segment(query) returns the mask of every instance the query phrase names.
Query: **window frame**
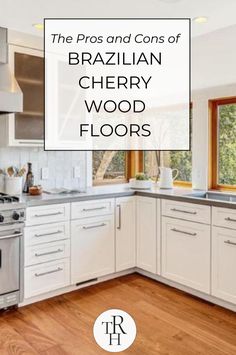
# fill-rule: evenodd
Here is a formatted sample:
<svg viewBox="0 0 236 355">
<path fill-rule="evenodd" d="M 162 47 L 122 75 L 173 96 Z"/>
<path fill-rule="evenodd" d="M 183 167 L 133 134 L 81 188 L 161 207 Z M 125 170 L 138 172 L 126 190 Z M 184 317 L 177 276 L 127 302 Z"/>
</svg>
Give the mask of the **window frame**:
<svg viewBox="0 0 236 355">
<path fill-rule="evenodd" d="M 185 181 L 179 180 L 175 180 L 173 183 L 173 185 L 177 187 L 190 188 L 192 187 L 192 181 Z M 143 163 L 142 167 L 142 171 L 144 171 L 144 152 L 146 151 L 140 151 L 140 152 L 142 155 Z"/>
<path fill-rule="evenodd" d="M 125 153 L 126 158 L 125 177 L 124 179 L 106 179 L 102 181 L 98 181 L 94 180 L 92 182 L 93 186 L 99 186 L 113 184 L 123 184 L 129 182 L 129 179 L 135 176 L 136 173 L 143 170 L 143 155 L 141 155 L 139 151 L 126 151 L 126 155 Z"/>
<path fill-rule="evenodd" d="M 236 104 L 236 96 L 228 97 L 209 100 L 209 167 L 208 165 L 209 174 L 208 185 L 209 189 L 217 190 L 232 191 L 236 191 L 236 185 L 219 184 L 218 181 L 218 107 L 221 105 Z"/>
</svg>

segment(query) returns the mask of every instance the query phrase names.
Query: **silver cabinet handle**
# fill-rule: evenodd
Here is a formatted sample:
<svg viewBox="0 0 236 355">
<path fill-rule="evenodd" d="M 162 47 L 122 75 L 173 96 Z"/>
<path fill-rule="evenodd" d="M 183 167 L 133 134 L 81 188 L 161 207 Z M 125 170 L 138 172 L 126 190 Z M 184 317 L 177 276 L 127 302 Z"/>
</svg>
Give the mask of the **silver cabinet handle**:
<svg viewBox="0 0 236 355">
<path fill-rule="evenodd" d="M 35 273 L 35 276 L 38 277 L 54 273 L 64 270 L 60 267 L 57 267 L 59 268 L 50 271 L 39 273 Z"/>
<path fill-rule="evenodd" d="M 55 213 L 41 214 L 35 214 L 34 217 L 44 217 L 51 216 L 60 215 L 64 213 L 62 212 L 53 212 Z"/>
<path fill-rule="evenodd" d="M 83 226 L 83 230 L 84 228 L 85 230 L 94 228 L 106 226 L 106 223 L 101 223 L 101 224 L 89 226 Z"/>
<path fill-rule="evenodd" d="M 64 251 L 61 249 L 57 249 L 57 250 L 49 252 L 41 253 L 35 253 L 35 256 L 38 257 L 48 255 L 59 253 Z"/>
<path fill-rule="evenodd" d="M 58 234 L 63 233 L 63 231 L 59 230 L 58 231 L 46 233 L 38 234 L 33 235 L 36 237 L 40 237 L 54 235 Z"/>
<path fill-rule="evenodd" d="M 234 245 L 236 246 L 236 242 L 232 242 L 229 240 L 224 241 L 225 244 Z"/>
<path fill-rule="evenodd" d="M 118 220 L 118 224 L 117 229 L 120 230 L 121 228 L 121 206 L 119 203 L 117 206 L 119 211 Z"/>
<path fill-rule="evenodd" d="M 171 208 L 171 211 L 179 212 L 183 213 L 196 215 L 198 213 L 195 211 L 189 211 L 173 208 Z"/>
<path fill-rule="evenodd" d="M 87 208 L 84 208 L 81 210 L 85 212 L 90 211 L 99 210 L 106 209 L 106 207 L 104 206 L 100 207 L 90 208 L 85 209 Z"/>
<path fill-rule="evenodd" d="M 236 219 L 230 218 L 232 217 L 228 217 L 224 219 L 227 221 L 236 222 Z"/>
<path fill-rule="evenodd" d="M 196 233 L 192 233 L 184 231 L 174 228 L 170 229 L 175 232 L 176 232 L 188 235 L 192 236 L 196 236 L 198 234 Z"/>
</svg>

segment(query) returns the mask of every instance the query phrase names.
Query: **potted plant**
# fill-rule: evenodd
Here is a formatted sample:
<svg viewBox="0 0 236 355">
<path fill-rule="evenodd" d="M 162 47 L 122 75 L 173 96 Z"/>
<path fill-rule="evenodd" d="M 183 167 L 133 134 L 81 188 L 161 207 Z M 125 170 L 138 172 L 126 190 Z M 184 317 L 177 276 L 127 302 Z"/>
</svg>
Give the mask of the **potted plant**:
<svg viewBox="0 0 236 355">
<path fill-rule="evenodd" d="M 152 182 L 148 175 L 142 172 L 136 174 L 135 178 L 131 179 L 130 180 L 130 187 L 134 189 L 150 189 L 152 185 Z"/>
</svg>

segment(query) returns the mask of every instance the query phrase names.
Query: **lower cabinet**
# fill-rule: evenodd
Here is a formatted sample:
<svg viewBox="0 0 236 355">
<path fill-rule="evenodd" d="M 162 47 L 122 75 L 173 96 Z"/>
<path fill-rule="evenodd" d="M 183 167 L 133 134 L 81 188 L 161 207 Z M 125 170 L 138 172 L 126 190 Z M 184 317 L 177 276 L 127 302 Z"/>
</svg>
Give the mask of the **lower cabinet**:
<svg viewBox="0 0 236 355">
<path fill-rule="evenodd" d="M 117 272 L 131 268 L 136 266 L 136 237 L 135 233 L 136 229 L 135 224 L 135 197 L 130 196 L 128 197 L 122 197 L 116 199 L 116 226 L 115 230 L 116 240 L 116 270 Z"/>
<path fill-rule="evenodd" d="M 111 215 L 94 217 L 77 220 L 73 220 L 71 223 L 71 278 L 72 284 L 75 284 L 115 272 L 115 248 L 114 225 L 114 214 Z"/>
<path fill-rule="evenodd" d="M 168 279 L 206 293 L 210 293 L 210 226 L 193 222 L 175 219 L 174 218 L 162 217 L 162 268 L 161 275 Z"/>
<path fill-rule="evenodd" d="M 155 273 L 157 272 L 157 236 L 156 229 L 157 231 L 156 222 L 156 206 L 157 200 L 156 198 L 146 197 L 137 196 L 137 212 L 136 216 L 137 236 L 137 267 L 150 272 Z"/>
<path fill-rule="evenodd" d="M 213 227 L 212 234 L 212 295 L 220 298 L 226 301 L 236 304 L 236 288 L 235 275 L 234 275 L 236 268 L 236 230 L 224 229 L 226 228 Z"/>
<path fill-rule="evenodd" d="M 24 277 L 24 297 L 29 298 L 35 296 L 55 290 L 64 287 L 69 286 L 70 282 L 70 259 L 68 258 L 50 262 L 25 268 Z"/>
</svg>

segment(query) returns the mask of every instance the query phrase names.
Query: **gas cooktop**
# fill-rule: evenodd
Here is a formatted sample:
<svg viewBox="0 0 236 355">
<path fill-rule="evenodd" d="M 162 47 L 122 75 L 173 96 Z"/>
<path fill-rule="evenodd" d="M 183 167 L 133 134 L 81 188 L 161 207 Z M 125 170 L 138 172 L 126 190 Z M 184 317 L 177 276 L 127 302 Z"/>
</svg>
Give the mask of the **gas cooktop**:
<svg viewBox="0 0 236 355">
<path fill-rule="evenodd" d="M 0 204 L 3 203 L 8 203 L 19 202 L 19 198 L 15 196 L 13 196 L 3 193 L 0 192 Z"/>
</svg>

